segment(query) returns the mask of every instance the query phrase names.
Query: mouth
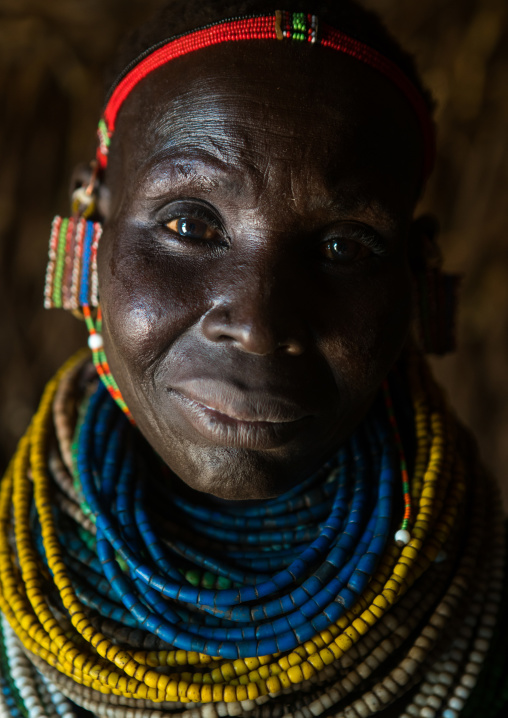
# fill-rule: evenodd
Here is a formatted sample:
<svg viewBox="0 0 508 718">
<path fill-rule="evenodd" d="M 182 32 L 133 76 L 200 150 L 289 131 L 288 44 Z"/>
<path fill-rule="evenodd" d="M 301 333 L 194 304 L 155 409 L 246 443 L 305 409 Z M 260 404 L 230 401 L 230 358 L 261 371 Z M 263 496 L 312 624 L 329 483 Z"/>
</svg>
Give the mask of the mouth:
<svg viewBox="0 0 508 718">
<path fill-rule="evenodd" d="M 205 382 L 193 381 L 182 387 L 169 387 L 168 393 L 180 415 L 189 424 L 205 439 L 219 445 L 240 448 L 264 450 L 276 448 L 296 437 L 313 416 L 297 405 L 284 399 L 248 392 L 240 391 L 234 387 L 217 382 Z"/>
</svg>

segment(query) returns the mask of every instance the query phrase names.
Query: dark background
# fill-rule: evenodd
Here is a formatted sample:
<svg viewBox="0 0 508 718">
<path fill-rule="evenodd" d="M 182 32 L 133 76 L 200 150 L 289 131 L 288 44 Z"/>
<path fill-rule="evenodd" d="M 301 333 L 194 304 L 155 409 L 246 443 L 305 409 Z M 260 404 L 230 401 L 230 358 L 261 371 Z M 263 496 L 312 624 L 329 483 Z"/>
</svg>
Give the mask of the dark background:
<svg viewBox="0 0 508 718">
<path fill-rule="evenodd" d="M 95 149 L 95 130 L 102 103 L 102 74 L 125 32 L 147 16 L 160 0 L 0 0 L 0 464 L 4 466 L 32 415 L 45 382 L 70 353 L 85 342 L 84 326 L 64 311 L 43 311 L 42 297 L 49 228 L 54 213 L 68 213 L 68 178 L 75 163 L 92 159 Z M 464 272 L 458 329 L 459 349 L 455 355 L 432 362 L 458 413 L 477 435 L 485 462 L 501 479 L 508 504 L 508 2 L 504 0 L 364 0 L 384 17 L 388 26 L 409 50 L 415 53 L 422 76 L 436 98 L 439 135 L 437 167 L 421 208 L 433 211 L 441 221 L 446 269 Z"/>
</svg>

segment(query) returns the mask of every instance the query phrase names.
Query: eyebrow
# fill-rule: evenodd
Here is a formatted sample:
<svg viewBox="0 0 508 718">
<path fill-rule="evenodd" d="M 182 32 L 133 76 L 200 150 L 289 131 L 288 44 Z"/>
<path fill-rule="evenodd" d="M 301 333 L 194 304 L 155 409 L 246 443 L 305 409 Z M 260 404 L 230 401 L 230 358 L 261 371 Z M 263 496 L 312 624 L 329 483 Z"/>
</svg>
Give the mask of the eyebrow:
<svg viewBox="0 0 508 718">
<path fill-rule="evenodd" d="M 326 208 L 338 207 L 345 213 L 353 215 L 366 215 L 379 222 L 383 223 L 387 229 L 395 230 L 400 222 L 399 214 L 395 208 L 389 207 L 379 198 L 373 195 L 369 194 L 362 188 L 347 189 L 340 185 L 333 189 L 333 183 L 329 183 L 331 189 L 329 198 L 319 206 Z"/>
<path fill-rule="evenodd" d="M 201 184 L 203 189 L 209 188 L 215 184 L 210 178 L 210 171 L 213 176 L 230 179 L 232 174 L 236 177 L 236 182 L 231 184 L 237 186 L 239 193 L 240 189 L 239 183 L 245 185 L 246 176 L 257 174 L 256 169 L 247 167 L 239 170 L 233 162 L 224 160 L 224 153 L 221 153 L 215 143 L 210 142 L 209 146 L 215 151 L 194 145 L 186 147 L 179 144 L 178 149 L 167 148 L 155 154 L 140 169 L 143 184 L 148 181 L 153 182 L 155 174 L 159 180 L 162 169 L 164 176 L 171 176 L 171 182 L 183 183 L 192 181 L 193 184 Z M 199 173 L 199 166 L 206 167 L 207 174 Z M 243 183 L 237 182 L 243 179 Z"/>
<path fill-rule="evenodd" d="M 208 142 L 206 146 L 193 144 L 186 147 L 179 144 L 177 148 L 165 148 L 151 157 L 141 169 L 143 176 L 142 182 L 149 182 L 154 186 L 153 176 L 163 170 L 164 179 L 160 180 L 165 188 L 168 183 L 185 186 L 190 184 L 205 192 L 210 192 L 220 183 L 227 181 L 229 191 L 236 195 L 243 193 L 250 187 L 254 194 L 256 181 L 262 178 L 262 172 L 251 165 L 245 165 L 244 157 L 236 156 L 236 162 L 223 159 L 226 153 L 222 151 L 216 142 Z M 311 208 L 335 210 L 346 215 L 358 216 L 365 215 L 375 221 L 383 224 L 387 230 L 395 230 L 401 221 L 396 208 L 387 206 L 383 201 L 360 186 L 351 186 L 351 181 L 336 182 L 330 177 L 325 177 L 327 189 L 323 194 L 317 194 L 311 204 Z M 157 199 L 168 190 L 162 189 L 148 199 Z M 206 174 L 199 171 L 199 166 L 206 167 Z M 242 170 L 238 166 L 242 160 Z"/>
</svg>

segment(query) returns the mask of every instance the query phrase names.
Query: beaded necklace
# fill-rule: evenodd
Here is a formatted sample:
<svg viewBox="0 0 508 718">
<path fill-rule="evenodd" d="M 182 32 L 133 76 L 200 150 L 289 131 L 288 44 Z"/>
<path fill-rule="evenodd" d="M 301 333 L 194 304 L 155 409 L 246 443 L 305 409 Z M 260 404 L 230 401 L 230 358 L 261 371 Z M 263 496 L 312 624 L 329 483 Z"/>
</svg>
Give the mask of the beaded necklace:
<svg viewBox="0 0 508 718">
<path fill-rule="evenodd" d="M 188 718 L 220 716 L 370 716 L 399 699 L 401 716 L 467 716 L 474 689 L 493 636 L 503 582 L 503 528 L 496 490 L 477 464 L 462 430 L 455 424 L 420 358 L 412 356 L 408 363 L 415 424 L 416 448 L 410 486 L 414 517 L 407 520 L 410 542 L 402 546 L 390 536 L 396 521 L 395 481 L 408 479 L 392 403 L 379 401 L 353 437 L 323 469 L 283 496 L 248 509 L 210 508 L 171 492 L 171 475 L 154 457 L 82 359 L 71 361 L 49 384 L 38 411 L 3 480 L 0 493 L 0 606 L 5 618 L 0 628 L 1 714 L 6 715 L 73 715 L 67 697 L 99 716 L 139 718 L 178 715 Z M 482 716 L 494 716 L 495 705 L 508 697 L 501 672 L 490 705 L 482 704 Z M 497 666 L 508 667 L 502 643 L 495 656 Z M 479 677 L 484 686 L 496 678 L 488 669 Z"/>
</svg>

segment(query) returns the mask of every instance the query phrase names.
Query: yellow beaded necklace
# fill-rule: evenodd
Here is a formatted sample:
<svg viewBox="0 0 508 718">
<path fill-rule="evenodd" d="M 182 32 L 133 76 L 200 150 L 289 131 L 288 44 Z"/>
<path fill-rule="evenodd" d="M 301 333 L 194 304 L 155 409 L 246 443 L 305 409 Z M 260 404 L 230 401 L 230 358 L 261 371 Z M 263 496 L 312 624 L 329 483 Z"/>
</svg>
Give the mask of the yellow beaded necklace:
<svg viewBox="0 0 508 718">
<path fill-rule="evenodd" d="M 495 587 L 502 561 L 502 523 L 491 485 L 479 477 L 478 467 L 464 464 L 464 434 L 454 421 L 420 357 L 412 355 L 408 363 L 416 427 L 416 457 L 411 483 L 412 503 L 415 509 L 410 542 L 404 546 L 390 542 L 370 583 L 353 608 L 326 629 L 289 652 L 232 661 L 184 650 L 146 650 L 119 640 L 95 620 L 78 598 L 63 558 L 65 547 L 60 541 L 52 510 L 55 489 L 48 471 L 48 450 L 53 434 L 51 417 L 58 388 L 78 375 L 83 362 L 82 353 L 68 362 L 47 386 L 39 408 L 4 477 L 0 492 L 0 608 L 35 665 L 49 676 L 72 699 L 100 714 L 99 693 L 109 697 L 115 705 L 143 710 L 160 707 L 166 716 L 192 702 L 201 706 L 195 715 L 217 715 L 204 705 L 226 706 L 219 715 L 248 715 L 267 700 L 279 705 L 288 694 L 319 695 L 308 702 L 312 715 L 318 715 L 336 704 L 345 705 L 335 715 L 371 715 L 403 694 L 411 684 L 425 676 L 433 651 L 439 649 L 441 634 L 456 622 L 455 611 L 462 611 L 477 574 L 480 578 L 484 595 L 487 586 Z M 32 499 L 40 524 L 49 572 L 41 564 L 29 530 Z M 395 666 L 385 670 L 384 664 L 397 655 Z M 61 453 L 64 460 L 70 455 L 64 440 Z M 469 511 L 469 526 L 464 535 L 464 520 Z M 57 609 L 52 592 L 57 594 L 62 607 Z M 377 683 L 372 683 L 372 673 L 383 676 Z"/>
</svg>

